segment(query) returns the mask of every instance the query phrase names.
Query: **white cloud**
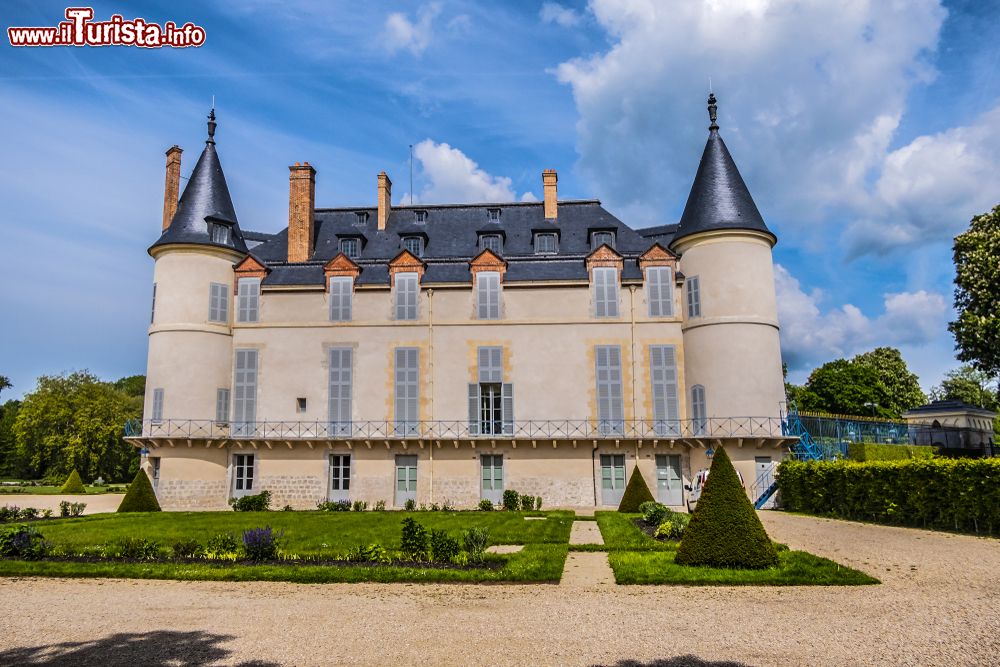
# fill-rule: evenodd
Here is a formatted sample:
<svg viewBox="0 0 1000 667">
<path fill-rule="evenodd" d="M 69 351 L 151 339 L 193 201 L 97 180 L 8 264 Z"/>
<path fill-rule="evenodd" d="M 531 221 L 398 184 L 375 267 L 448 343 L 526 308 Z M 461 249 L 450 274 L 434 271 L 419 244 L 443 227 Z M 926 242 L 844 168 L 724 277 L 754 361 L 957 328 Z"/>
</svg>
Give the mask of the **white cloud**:
<svg viewBox="0 0 1000 667">
<path fill-rule="evenodd" d="M 653 224 L 674 221 L 684 205 L 706 134 L 705 98 L 710 77 L 719 100 L 719 121 L 725 138 L 765 217 L 794 224 L 803 244 L 808 233 L 822 234 L 813 224 L 832 221 L 831 210 L 868 212 L 873 204 L 869 188 L 882 172 L 889 178 L 895 167 L 888 152 L 912 86 L 935 76 L 925 59 L 936 46 L 946 12 L 936 0 L 893 3 L 871 0 L 842 3 L 759 0 L 752 2 L 718 0 L 696 3 L 663 3 L 652 0 L 593 0 L 589 7 L 612 41 L 603 53 L 562 63 L 555 72 L 560 80 L 571 87 L 580 117 L 578 124 L 579 169 L 599 195 L 617 210 L 632 210 L 635 223 Z"/>
<path fill-rule="evenodd" d="M 531 191 L 527 191 L 522 194 L 520 200 L 523 202 L 538 202 L 539 200 L 537 196 Z"/>
<path fill-rule="evenodd" d="M 912 292 L 888 293 L 883 295 L 883 312 L 874 318 L 866 316 L 857 306 L 847 304 L 824 311 L 820 307 L 826 295 L 819 289 L 805 293 L 798 280 L 781 265 L 775 265 L 775 285 L 777 295 L 783 357 L 791 369 L 804 370 L 835 358 L 850 356 L 879 345 L 907 346 L 915 348 L 936 343 L 941 336 L 950 311 L 944 295 L 923 290 Z"/>
<path fill-rule="evenodd" d="M 422 179 L 425 183 L 422 190 L 415 194 L 414 200 L 424 203 L 487 202 L 501 202 L 514 201 L 518 198 L 512 187 L 512 179 L 508 177 L 494 176 L 486 172 L 460 150 L 445 143 L 437 143 L 430 139 L 426 139 L 414 146 L 414 157 L 419 162 Z"/>
<path fill-rule="evenodd" d="M 433 22 L 441 10 L 441 4 L 436 2 L 422 6 L 417 13 L 417 19 L 413 21 L 401 12 L 390 13 L 386 19 L 383 34 L 384 46 L 391 53 L 404 49 L 408 50 L 415 55 L 420 55 L 430 44 L 432 37 Z"/>
<path fill-rule="evenodd" d="M 555 2 L 545 2 L 542 6 L 539 13 L 540 20 L 544 23 L 554 23 L 566 28 L 570 28 L 579 25 L 582 20 L 582 16 L 572 9 Z"/>
</svg>

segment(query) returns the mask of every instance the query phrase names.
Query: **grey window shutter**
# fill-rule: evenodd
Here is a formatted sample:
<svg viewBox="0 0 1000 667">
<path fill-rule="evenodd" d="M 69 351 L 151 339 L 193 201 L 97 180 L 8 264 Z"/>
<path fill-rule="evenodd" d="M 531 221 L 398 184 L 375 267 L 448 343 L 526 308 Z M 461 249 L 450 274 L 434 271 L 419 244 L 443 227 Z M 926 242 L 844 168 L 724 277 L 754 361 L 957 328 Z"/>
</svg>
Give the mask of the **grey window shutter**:
<svg viewBox="0 0 1000 667">
<path fill-rule="evenodd" d="M 679 435 L 676 354 L 675 346 L 655 345 L 649 347 L 650 355 L 650 367 L 651 389 L 653 408 L 654 430 L 659 435 Z"/>
<path fill-rule="evenodd" d="M 598 418 L 602 432 L 621 432 L 623 428 L 623 391 L 622 384 L 621 351 L 619 346 L 599 346 L 595 349 L 598 408 Z"/>
<path fill-rule="evenodd" d="M 694 276 L 687 279 L 686 285 L 688 301 L 688 317 L 697 317 L 701 315 L 700 300 L 700 282 L 698 276 Z"/>
<path fill-rule="evenodd" d="M 647 295 L 650 317 L 664 317 L 673 315 L 673 294 L 671 276 L 672 270 L 668 267 L 649 267 L 646 273 L 646 279 L 648 288 Z"/>
<path fill-rule="evenodd" d="M 469 431 L 470 435 L 475 436 L 480 435 L 480 384 L 471 382 L 468 386 L 468 415 Z"/>
<path fill-rule="evenodd" d="M 351 321 L 352 315 L 353 279 L 349 277 L 331 277 L 329 287 L 330 309 L 330 321 Z"/>
<path fill-rule="evenodd" d="M 353 350 L 349 348 L 330 348 L 328 409 L 331 435 L 349 435 L 351 431 L 352 413 L 352 370 Z"/>
<path fill-rule="evenodd" d="M 419 409 L 419 350 L 415 348 L 396 348 L 395 355 L 395 418 L 397 431 L 401 431 L 408 434 L 417 432 Z"/>
<path fill-rule="evenodd" d="M 160 388 L 156 388 L 153 392 L 153 404 L 151 414 L 151 420 L 157 422 L 162 421 L 163 417 L 164 389 Z"/>
<path fill-rule="evenodd" d="M 229 413 L 230 391 L 228 388 L 219 388 L 217 391 L 216 414 L 216 423 L 225 423 L 229 421 Z"/>
<path fill-rule="evenodd" d="M 235 430 L 234 435 L 248 436 L 253 434 L 255 428 L 256 414 L 256 401 L 258 354 L 256 349 L 237 349 L 234 382 L 235 397 L 234 402 L 234 421 L 238 423 Z"/>
<path fill-rule="evenodd" d="M 691 390 L 691 407 L 694 435 L 705 435 L 707 432 L 707 412 L 705 394 L 705 388 L 701 385 L 694 385 Z"/>
<path fill-rule="evenodd" d="M 243 322 L 255 322 L 259 321 L 259 306 L 260 280 L 255 278 L 240 278 L 237 286 L 238 316 L 238 321 Z"/>
<path fill-rule="evenodd" d="M 418 285 L 417 274 L 413 273 L 400 273 L 395 276 L 396 319 L 401 320 L 413 320 L 417 319 L 417 303 Z"/>
<path fill-rule="evenodd" d="M 502 347 L 491 347 L 478 347 L 478 362 L 479 382 L 486 383 L 497 383 L 502 382 L 503 377 L 502 358 Z"/>
<path fill-rule="evenodd" d="M 478 319 L 500 319 L 500 275 L 496 272 L 480 272 L 476 274 L 477 310 Z"/>
<path fill-rule="evenodd" d="M 513 435 L 514 429 L 514 408 L 513 385 L 509 383 L 503 383 L 501 395 L 502 397 L 502 410 L 503 432 L 506 435 Z"/>
<path fill-rule="evenodd" d="M 151 316 L 150 323 L 153 324 L 155 320 L 156 298 L 157 284 L 153 282 L 152 297 L 151 312 Z"/>
<path fill-rule="evenodd" d="M 598 267 L 593 270 L 595 313 L 596 317 L 618 317 L 618 310 L 617 270 L 609 267 Z"/>
</svg>

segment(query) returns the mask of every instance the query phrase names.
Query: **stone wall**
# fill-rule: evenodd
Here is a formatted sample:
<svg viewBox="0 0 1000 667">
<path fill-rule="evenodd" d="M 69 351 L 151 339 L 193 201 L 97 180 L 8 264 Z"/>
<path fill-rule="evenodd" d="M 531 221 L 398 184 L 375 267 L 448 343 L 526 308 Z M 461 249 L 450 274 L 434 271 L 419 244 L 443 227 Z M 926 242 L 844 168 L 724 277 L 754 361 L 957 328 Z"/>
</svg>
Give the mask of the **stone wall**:
<svg viewBox="0 0 1000 667">
<path fill-rule="evenodd" d="M 327 498 L 325 487 L 326 482 L 325 478 L 315 475 L 286 475 L 274 476 L 262 475 L 259 486 L 259 491 L 268 490 L 271 494 L 271 508 L 276 510 L 288 505 L 297 510 L 316 509 L 317 502 Z"/>
<path fill-rule="evenodd" d="M 156 489 L 156 496 L 163 510 L 185 511 L 190 510 L 221 510 L 228 509 L 227 484 L 225 479 L 218 480 L 182 479 L 160 479 Z"/>
</svg>

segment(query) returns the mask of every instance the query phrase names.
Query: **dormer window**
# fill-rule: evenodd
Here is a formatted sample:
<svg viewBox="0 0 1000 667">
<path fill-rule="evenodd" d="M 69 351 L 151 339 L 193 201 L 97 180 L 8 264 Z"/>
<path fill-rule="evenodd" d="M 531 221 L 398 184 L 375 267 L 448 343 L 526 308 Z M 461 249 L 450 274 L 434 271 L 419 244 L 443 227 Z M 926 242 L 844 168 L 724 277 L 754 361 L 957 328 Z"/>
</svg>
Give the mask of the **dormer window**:
<svg viewBox="0 0 1000 667">
<path fill-rule="evenodd" d="M 503 244 L 503 240 L 500 234 L 481 234 L 479 240 L 480 250 L 489 250 L 498 256 L 502 255 Z"/>
<path fill-rule="evenodd" d="M 552 232 L 546 232 L 542 233 L 536 233 L 534 237 L 534 248 L 535 254 L 556 254 L 558 251 L 558 238 L 556 233 Z"/>
<path fill-rule="evenodd" d="M 404 249 L 408 251 L 415 256 L 422 259 L 424 252 L 424 238 L 420 236 L 407 236 L 402 238 Z"/>
<path fill-rule="evenodd" d="M 414 212 L 415 218 L 416 223 L 421 224 L 426 223 L 428 214 L 427 210 L 418 210 Z"/>
<path fill-rule="evenodd" d="M 614 232 L 610 231 L 597 231 L 592 233 L 592 250 L 595 250 L 601 246 L 606 245 L 614 250 L 615 246 L 615 239 Z"/>
<path fill-rule="evenodd" d="M 488 208 L 487 213 L 489 222 L 496 223 L 500 223 L 501 209 L 497 208 Z"/>
<path fill-rule="evenodd" d="M 344 238 L 340 240 L 340 252 L 350 259 L 357 259 L 360 255 L 360 241 L 356 238 Z"/>
<path fill-rule="evenodd" d="M 230 245 L 231 235 L 231 231 L 228 225 L 216 223 L 208 223 L 209 232 L 212 243 Z"/>
<path fill-rule="evenodd" d="M 363 226 L 367 224 L 369 217 L 369 212 L 360 211 L 355 213 L 356 218 L 355 223 L 357 225 Z"/>
</svg>

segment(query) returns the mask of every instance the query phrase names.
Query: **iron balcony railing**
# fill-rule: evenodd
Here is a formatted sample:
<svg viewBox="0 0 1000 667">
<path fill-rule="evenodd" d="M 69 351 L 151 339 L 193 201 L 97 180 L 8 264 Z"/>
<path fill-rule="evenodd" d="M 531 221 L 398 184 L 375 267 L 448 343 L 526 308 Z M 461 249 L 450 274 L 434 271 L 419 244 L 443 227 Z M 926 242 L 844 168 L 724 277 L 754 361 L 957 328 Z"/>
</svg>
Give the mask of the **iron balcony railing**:
<svg viewBox="0 0 1000 667">
<path fill-rule="evenodd" d="M 525 420 L 500 422 L 438 421 L 403 422 L 389 421 L 354 421 L 350 422 L 298 421 L 220 422 L 211 420 L 174 419 L 130 421 L 125 425 L 125 437 L 142 438 L 285 440 L 302 439 L 341 440 L 398 439 L 640 439 L 729 438 L 776 438 L 787 437 L 782 428 L 782 419 L 774 417 L 733 417 L 689 420 Z"/>
</svg>

